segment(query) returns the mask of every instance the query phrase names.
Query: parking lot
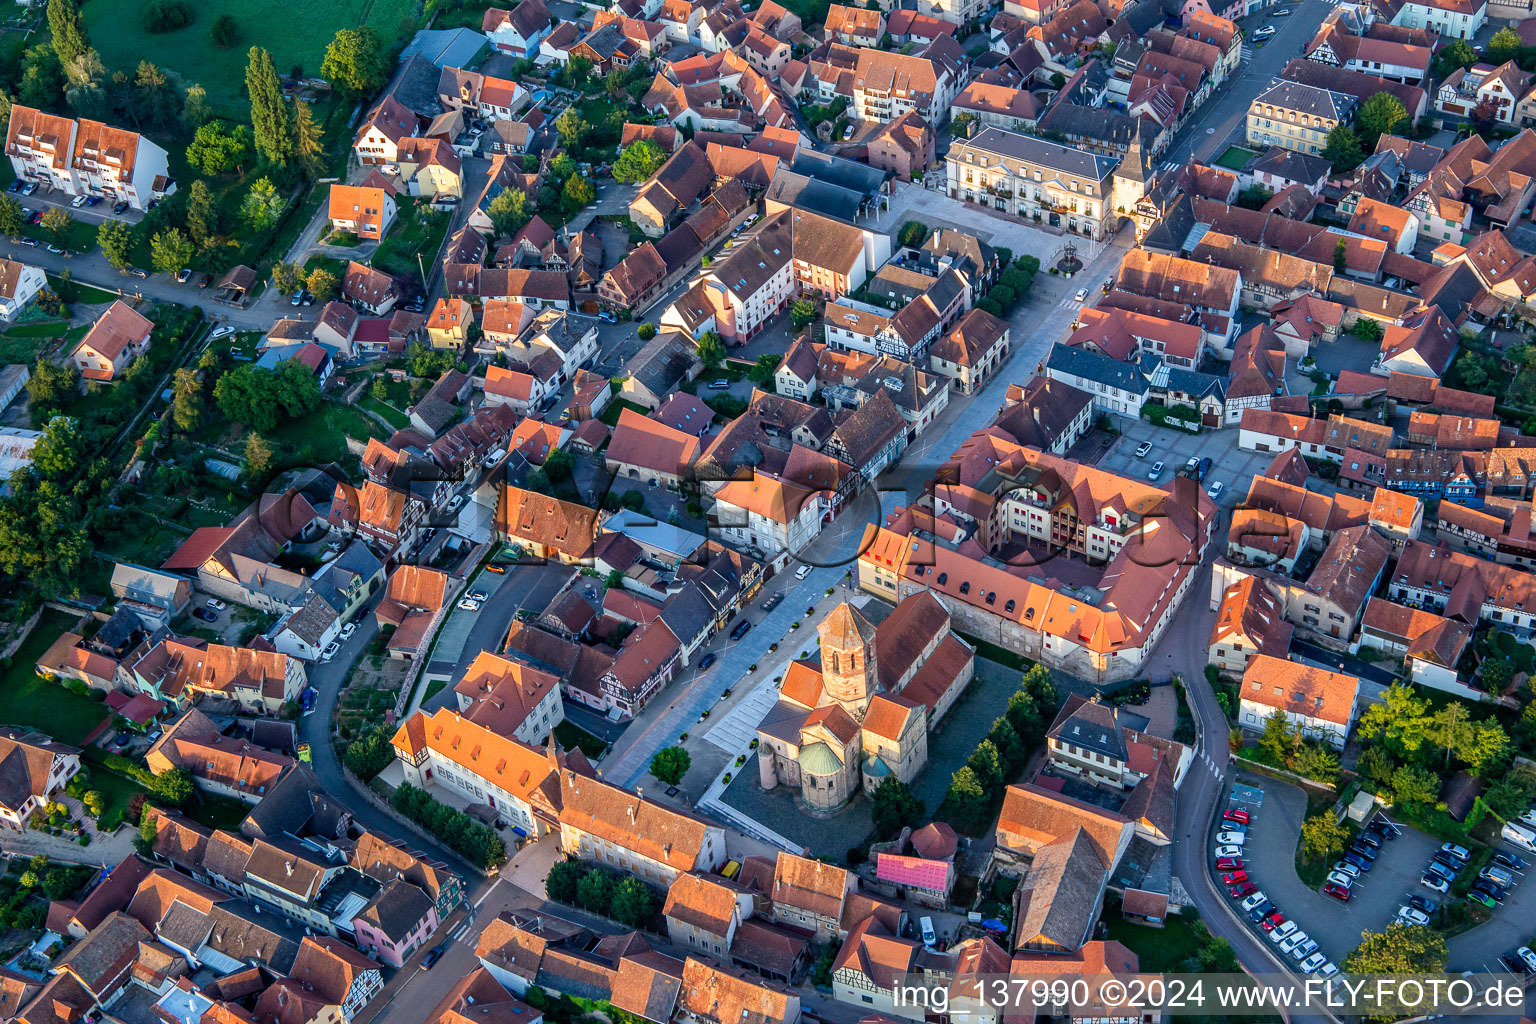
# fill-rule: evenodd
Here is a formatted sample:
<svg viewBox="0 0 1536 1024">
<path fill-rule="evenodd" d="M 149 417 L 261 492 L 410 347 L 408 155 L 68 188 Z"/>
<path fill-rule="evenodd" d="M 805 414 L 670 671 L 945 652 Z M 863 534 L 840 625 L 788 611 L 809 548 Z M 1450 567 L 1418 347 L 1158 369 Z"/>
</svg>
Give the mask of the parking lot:
<svg viewBox="0 0 1536 1024">
<path fill-rule="evenodd" d="M 1191 435 L 1155 426 L 1147 421 L 1116 417 L 1115 424 L 1123 433 L 1099 459 L 1098 466 L 1105 470 L 1136 479 L 1147 479 L 1149 472 L 1158 461 L 1166 463 L 1156 482 L 1166 487 L 1189 457 L 1210 458 L 1213 464 L 1202 486 L 1208 488 L 1218 481 L 1224 485 L 1217 503 L 1220 508 L 1231 509 L 1247 496 L 1247 480 L 1262 473 L 1274 455 L 1237 450 L 1239 431 L 1234 427 Z M 1142 458 L 1135 457 L 1135 449 L 1144 441 L 1152 443 L 1152 450 Z"/>
<path fill-rule="evenodd" d="M 67 210 L 74 218 L 92 221 L 102 221 L 120 219 L 132 224 L 142 219 L 143 213 L 130 207 L 121 214 L 114 214 L 112 201 L 104 200 L 93 206 L 84 204 L 74 206 L 76 197 L 61 190 L 48 191 L 40 186 L 28 195 L 23 192 L 25 182 L 18 180 L 12 194 L 29 211 L 45 211 L 50 206 L 58 206 Z"/>
<path fill-rule="evenodd" d="M 1361 931 L 1382 931 L 1395 917 L 1406 896 L 1418 893 L 1434 902 L 1439 899 L 1418 883 L 1425 866 L 1440 843 L 1430 836 L 1405 828 L 1399 838 L 1385 842 L 1372 870 L 1362 874 L 1353 887 L 1351 900 L 1346 904 L 1304 885 L 1295 872 L 1294 857 L 1301 823 L 1307 812 L 1307 797 L 1300 789 L 1274 780 L 1240 774 L 1237 781 L 1262 792 L 1262 802 L 1254 809 L 1244 800 L 1231 800 L 1228 805 L 1250 807 L 1252 814 L 1243 860 L 1249 878 L 1276 907 L 1319 945 L 1320 950 L 1337 966 L 1358 945 Z M 1292 966 L 1295 959 L 1282 956 Z"/>
</svg>

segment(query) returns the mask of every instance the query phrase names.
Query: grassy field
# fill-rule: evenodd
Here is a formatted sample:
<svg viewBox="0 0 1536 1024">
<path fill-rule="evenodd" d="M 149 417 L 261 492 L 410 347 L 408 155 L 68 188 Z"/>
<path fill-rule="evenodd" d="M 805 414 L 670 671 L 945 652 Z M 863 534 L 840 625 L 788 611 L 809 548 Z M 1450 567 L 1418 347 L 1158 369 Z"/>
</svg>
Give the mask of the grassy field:
<svg viewBox="0 0 1536 1024">
<path fill-rule="evenodd" d="M 299 6 L 282 0 L 205 0 L 195 6 L 197 19 L 187 27 L 164 34 L 149 34 L 141 28 L 139 4 L 90 3 L 83 9 L 89 35 L 109 70 L 133 70 L 143 59 L 180 74 L 187 84 L 198 83 L 207 88 L 209 104 L 222 116 L 248 121 L 249 109 L 244 87 L 249 48 L 257 45 L 270 51 L 279 74 L 286 74 L 299 65 L 306 76 L 318 76 L 325 49 L 337 30 L 365 22 L 376 29 L 388 48 L 401 36 L 401 21 L 411 13 L 412 0 L 312 0 Z M 234 46 L 220 50 L 211 43 L 210 26 L 225 12 L 235 17 L 241 34 Z"/>
<path fill-rule="evenodd" d="M 375 256 L 374 265 L 392 274 L 403 276 L 419 276 L 424 266 L 430 266 L 435 261 L 451 218 L 446 212 L 431 212 L 427 206 L 419 206 L 413 209 L 403 204 L 399 218 L 390 232 L 380 244 Z"/>
<path fill-rule="evenodd" d="M 1219 166 L 1240 172 L 1246 167 L 1248 162 L 1259 154 L 1253 151 L 1234 145 L 1227 148 L 1216 162 Z"/>
<path fill-rule="evenodd" d="M 397 429 L 402 429 L 410 425 L 408 416 L 389 405 L 379 401 L 370 394 L 364 394 L 358 401 L 359 406 L 367 409 L 382 417 Z"/>
<path fill-rule="evenodd" d="M 347 435 L 365 441 L 370 437 L 387 438 L 388 432 L 376 422 L 354 409 L 334 402 L 326 402 L 314 414 L 286 420 L 266 436 L 273 443 L 291 451 L 300 452 L 307 448 L 313 455 L 314 464 L 329 462 L 345 462 L 349 457 L 345 442 Z"/>
<path fill-rule="evenodd" d="M 103 831 L 110 831 L 124 818 L 129 804 L 135 794 L 147 793 L 144 787 L 134 780 L 107 768 L 104 762 L 105 751 L 93 746 L 86 749 L 83 758 L 90 770 L 90 782 L 88 788 L 102 794 L 104 805 L 98 824 Z"/>
<path fill-rule="evenodd" d="M 0 677 L 0 719 L 3 723 L 36 728 L 64 743 L 80 746 L 85 737 L 106 717 L 107 709 L 101 702 L 71 692 L 55 684 L 48 683 L 35 673 L 35 663 L 55 640 L 76 621 L 74 617 L 48 609 L 13 658 L 11 666 Z"/>
</svg>

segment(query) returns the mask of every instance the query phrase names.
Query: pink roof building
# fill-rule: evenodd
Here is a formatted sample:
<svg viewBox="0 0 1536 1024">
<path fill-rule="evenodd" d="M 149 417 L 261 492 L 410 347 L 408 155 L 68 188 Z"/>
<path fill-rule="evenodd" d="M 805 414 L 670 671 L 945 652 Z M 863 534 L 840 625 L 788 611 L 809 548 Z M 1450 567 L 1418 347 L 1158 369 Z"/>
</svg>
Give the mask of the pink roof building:
<svg viewBox="0 0 1536 1024">
<path fill-rule="evenodd" d="M 931 860 L 916 857 L 883 853 L 876 853 L 876 877 L 880 880 L 918 892 L 908 895 L 931 894 L 947 899 L 953 884 L 955 870 L 951 861 Z"/>
</svg>

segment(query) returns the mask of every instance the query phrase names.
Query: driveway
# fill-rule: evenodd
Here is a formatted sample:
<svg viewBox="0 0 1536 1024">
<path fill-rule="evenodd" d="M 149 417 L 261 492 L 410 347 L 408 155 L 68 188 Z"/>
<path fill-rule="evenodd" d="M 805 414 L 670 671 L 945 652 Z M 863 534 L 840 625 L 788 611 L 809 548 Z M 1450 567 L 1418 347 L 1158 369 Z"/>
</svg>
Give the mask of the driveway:
<svg viewBox="0 0 1536 1024">
<path fill-rule="evenodd" d="M 1317 941 L 1321 950 L 1337 965 L 1359 944 L 1361 931 L 1382 931 L 1393 919 L 1406 896 L 1415 893 L 1432 899 L 1433 895 L 1419 884 L 1419 877 L 1440 841 L 1410 828 L 1400 838 L 1386 842 L 1371 871 L 1363 874 L 1353 887 L 1353 897 L 1347 905 L 1306 886 L 1295 873 L 1294 856 L 1302 820 L 1306 817 L 1307 795 L 1298 787 L 1262 776 L 1242 774 L 1236 781 L 1263 791 L 1262 803 L 1253 819 L 1244 856 L 1250 878 L 1286 916 Z"/>
<path fill-rule="evenodd" d="M 1262 475 L 1273 455 L 1238 450 L 1239 431 L 1235 427 L 1206 431 L 1196 436 L 1157 426 L 1149 422 L 1116 416 L 1115 424 L 1123 433 L 1100 458 L 1097 464 L 1100 468 L 1135 479 L 1146 479 L 1152 467 L 1159 461 L 1166 463 L 1157 481 L 1165 488 L 1189 458 L 1210 458 L 1213 464 L 1201 486 L 1208 488 L 1218 481 L 1225 485 L 1217 505 L 1230 510 L 1246 498 L 1247 483 L 1254 475 Z M 1154 447 L 1145 457 L 1137 458 L 1134 453 L 1137 447 L 1148 440 Z"/>
</svg>

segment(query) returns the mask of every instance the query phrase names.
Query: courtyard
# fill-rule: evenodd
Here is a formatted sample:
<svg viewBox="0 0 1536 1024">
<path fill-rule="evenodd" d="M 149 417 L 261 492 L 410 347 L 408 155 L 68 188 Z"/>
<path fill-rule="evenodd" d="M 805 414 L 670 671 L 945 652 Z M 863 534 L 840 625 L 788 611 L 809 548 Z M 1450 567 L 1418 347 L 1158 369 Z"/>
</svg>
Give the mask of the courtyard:
<svg viewBox="0 0 1536 1024">
<path fill-rule="evenodd" d="M 875 226 L 894 235 L 909 220 L 921 221 L 931 229 L 950 228 L 970 233 L 992 246 L 1010 249 L 1015 258 L 1030 254 L 1040 260 L 1042 274 L 1055 263 L 1068 241 L 1076 246 L 1078 258 L 1086 265 L 1108 244 L 1024 222 L 910 183 L 898 183 L 887 210 L 881 212 Z"/>
</svg>

